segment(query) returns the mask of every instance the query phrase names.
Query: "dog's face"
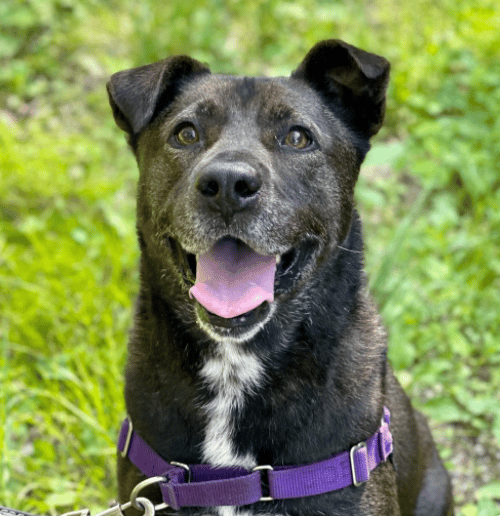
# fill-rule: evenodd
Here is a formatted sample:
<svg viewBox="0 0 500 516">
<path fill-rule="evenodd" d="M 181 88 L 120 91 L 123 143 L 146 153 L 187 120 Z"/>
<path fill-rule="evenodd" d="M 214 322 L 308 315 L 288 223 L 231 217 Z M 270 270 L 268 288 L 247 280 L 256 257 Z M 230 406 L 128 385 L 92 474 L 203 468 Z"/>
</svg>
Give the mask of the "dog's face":
<svg viewBox="0 0 500 516">
<path fill-rule="evenodd" d="M 290 78 L 250 78 L 211 74 L 205 66 L 185 56 L 173 57 L 155 64 L 115 74 L 108 84 L 111 105 L 118 125 L 127 132 L 140 168 L 138 199 L 138 229 L 142 252 L 162 271 L 158 281 L 165 281 L 177 313 L 189 323 L 195 317 L 199 326 L 213 338 L 243 341 L 253 337 L 288 299 L 296 295 L 343 241 L 349 231 L 353 206 L 353 190 L 361 163 L 369 147 L 368 140 L 382 124 L 389 67 L 385 59 L 365 52 L 339 41 L 329 40 L 315 46 Z"/>
</svg>

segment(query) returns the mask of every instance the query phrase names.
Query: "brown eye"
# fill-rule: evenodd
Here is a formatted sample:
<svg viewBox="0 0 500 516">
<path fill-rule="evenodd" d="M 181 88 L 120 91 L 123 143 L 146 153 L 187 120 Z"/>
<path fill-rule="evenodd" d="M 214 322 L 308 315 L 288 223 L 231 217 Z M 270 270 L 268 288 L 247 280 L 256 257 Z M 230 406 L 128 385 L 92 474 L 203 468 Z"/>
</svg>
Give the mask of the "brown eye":
<svg viewBox="0 0 500 516">
<path fill-rule="evenodd" d="M 186 125 L 176 132 L 176 136 L 177 140 L 180 144 L 185 146 L 194 144 L 199 140 L 199 136 L 196 128 L 192 125 Z"/>
<path fill-rule="evenodd" d="M 284 142 L 285 145 L 292 147 L 296 149 L 303 149 L 307 147 L 312 143 L 311 139 L 306 131 L 298 128 L 293 128 L 295 129 L 290 130 L 286 136 Z"/>
</svg>

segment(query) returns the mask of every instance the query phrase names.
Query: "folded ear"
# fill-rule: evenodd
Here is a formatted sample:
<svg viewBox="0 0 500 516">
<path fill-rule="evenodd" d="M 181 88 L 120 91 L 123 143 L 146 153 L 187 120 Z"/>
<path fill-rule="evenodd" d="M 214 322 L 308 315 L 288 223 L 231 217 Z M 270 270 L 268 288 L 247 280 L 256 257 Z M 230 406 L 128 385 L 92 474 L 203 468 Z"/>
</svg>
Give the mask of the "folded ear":
<svg viewBox="0 0 500 516">
<path fill-rule="evenodd" d="M 107 90 L 115 121 L 120 128 L 132 135 L 137 134 L 152 120 L 155 115 L 171 101 L 178 92 L 180 84 L 199 74 L 210 73 L 209 69 L 201 63 L 186 56 L 174 56 L 153 64 L 118 72 L 113 75 L 107 84 Z"/>
<path fill-rule="evenodd" d="M 371 136 L 379 130 L 383 121 L 385 109 L 385 94 L 389 78 L 390 64 L 385 58 L 359 49 L 339 40 L 325 40 L 315 45 L 309 52 L 301 64 L 292 74 L 292 78 L 301 79 L 320 92 L 328 102 L 341 109 L 342 115 L 357 130 Z"/>
</svg>

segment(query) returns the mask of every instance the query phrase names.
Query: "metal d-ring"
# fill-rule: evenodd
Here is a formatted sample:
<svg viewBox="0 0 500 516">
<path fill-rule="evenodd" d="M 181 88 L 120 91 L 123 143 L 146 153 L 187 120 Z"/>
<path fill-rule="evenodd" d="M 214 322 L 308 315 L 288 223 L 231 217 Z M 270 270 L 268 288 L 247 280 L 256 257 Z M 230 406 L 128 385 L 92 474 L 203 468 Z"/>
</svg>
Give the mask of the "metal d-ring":
<svg viewBox="0 0 500 516">
<path fill-rule="evenodd" d="M 130 501 L 133 507 L 141 511 L 144 511 L 143 500 L 148 500 L 144 498 L 139 499 L 138 496 L 141 490 L 151 485 L 162 482 L 166 482 L 167 478 L 163 476 L 156 476 L 148 478 L 141 482 L 136 485 L 133 489 L 130 496 Z M 144 516 L 150 516 L 148 513 Z M 155 508 L 153 504 L 153 512 Z"/>
<path fill-rule="evenodd" d="M 191 481 L 191 470 L 189 466 L 189 465 L 180 462 L 174 461 L 170 461 L 169 465 L 180 467 L 186 470 L 188 478 L 187 479 L 187 483 L 190 483 Z"/>
</svg>

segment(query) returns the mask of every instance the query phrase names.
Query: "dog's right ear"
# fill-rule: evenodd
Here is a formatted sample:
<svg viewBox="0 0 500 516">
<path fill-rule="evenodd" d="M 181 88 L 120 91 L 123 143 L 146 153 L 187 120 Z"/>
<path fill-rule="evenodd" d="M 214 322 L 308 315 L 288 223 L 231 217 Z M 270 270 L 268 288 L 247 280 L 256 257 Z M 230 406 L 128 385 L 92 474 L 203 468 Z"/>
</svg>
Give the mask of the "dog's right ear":
<svg viewBox="0 0 500 516">
<path fill-rule="evenodd" d="M 132 136 L 138 134 L 154 117 L 159 111 L 171 102 L 180 89 L 180 85 L 197 75 L 210 73 L 209 69 L 201 63 L 187 56 L 174 56 L 153 64 L 118 72 L 112 75 L 107 85 L 108 96 L 117 125 Z"/>
</svg>

